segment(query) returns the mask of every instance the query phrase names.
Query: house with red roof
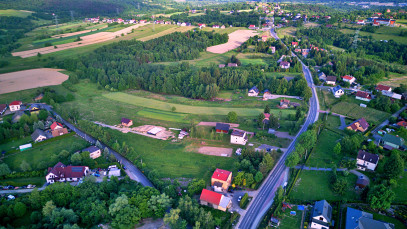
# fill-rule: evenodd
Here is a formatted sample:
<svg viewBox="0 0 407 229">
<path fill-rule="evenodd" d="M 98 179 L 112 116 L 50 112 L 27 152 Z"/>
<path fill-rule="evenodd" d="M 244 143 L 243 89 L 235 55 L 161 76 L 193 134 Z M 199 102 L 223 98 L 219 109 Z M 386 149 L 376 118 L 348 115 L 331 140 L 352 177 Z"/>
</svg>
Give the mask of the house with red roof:
<svg viewBox="0 0 407 229">
<path fill-rule="evenodd" d="M 292 42 L 292 46 L 295 48 L 297 45 L 298 47 L 298 42 Z"/>
<path fill-rule="evenodd" d="M 14 101 L 9 104 L 10 111 L 19 111 L 22 104 L 22 101 Z"/>
<path fill-rule="evenodd" d="M 363 132 L 364 132 L 368 129 L 369 125 L 365 119 L 366 118 L 362 118 L 360 119 L 359 119 L 350 124 L 347 128 L 346 126 L 347 129 L 352 130 L 356 132 L 358 131 Z"/>
<path fill-rule="evenodd" d="M 359 25 L 365 25 L 365 21 L 363 20 L 358 20 L 357 23 Z"/>
<path fill-rule="evenodd" d="M 377 89 L 375 90 L 381 92 L 386 91 L 391 92 L 392 90 L 392 88 L 388 86 L 384 85 L 382 85 L 378 84 L 375 89 Z"/>
<path fill-rule="evenodd" d="M 397 122 L 397 126 L 407 128 L 407 122 L 404 120 Z"/>
<path fill-rule="evenodd" d="M 354 83 L 356 79 L 355 78 L 355 77 L 348 75 L 346 75 L 342 77 L 343 81 L 345 82 L 349 82 L 350 84 Z"/>
<path fill-rule="evenodd" d="M 50 127 L 52 131 L 59 129 L 62 129 L 63 127 L 64 126 L 60 123 L 55 121 L 56 122 L 52 123 Z"/>
<path fill-rule="evenodd" d="M 232 206 L 232 203 L 231 198 L 230 198 L 219 193 L 215 192 L 205 189 L 203 189 L 200 198 L 200 204 L 202 205 L 209 206 L 222 211 L 225 211 Z"/>
<path fill-rule="evenodd" d="M 356 94 L 356 99 L 369 102 L 370 100 L 371 102 L 372 97 L 368 92 L 360 91 L 359 90 Z"/>
<path fill-rule="evenodd" d="M 47 183 L 63 182 L 68 181 L 78 181 L 89 173 L 89 167 L 85 166 L 70 166 L 72 165 L 67 166 L 60 162 L 58 162 L 54 167 L 50 167 L 48 168 L 48 172 L 46 176 L 46 179 Z"/>
<path fill-rule="evenodd" d="M 214 172 L 211 178 L 211 186 L 213 186 L 214 190 L 218 192 L 227 192 L 228 189 L 231 184 L 232 178 L 232 172 L 225 170 L 219 169 L 217 168 Z"/>
<path fill-rule="evenodd" d="M 250 25 L 249 28 L 250 29 L 256 29 L 258 28 L 254 25 Z"/>
<path fill-rule="evenodd" d="M 281 63 L 280 61 L 280 67 L 283 69 L 289 69 L 290 67 L 290 63 L 286 61 L 282 61 Z"/>
</svg>

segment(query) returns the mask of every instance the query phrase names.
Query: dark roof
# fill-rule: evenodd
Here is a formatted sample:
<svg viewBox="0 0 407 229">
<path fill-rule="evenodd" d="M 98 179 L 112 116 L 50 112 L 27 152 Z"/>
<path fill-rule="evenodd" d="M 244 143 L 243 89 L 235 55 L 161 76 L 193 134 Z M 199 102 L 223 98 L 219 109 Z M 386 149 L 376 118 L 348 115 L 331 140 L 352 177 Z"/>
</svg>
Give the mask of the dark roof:
<svg viewBox="0 0 407 229">
<path fill-rule="evenodd" d="M 1 112 L 7 108 L 7 104 L 0 104 L 0 112 Z"/>
<path fill-rule="evenodd" d="M 31 136 L 33 141 L 34 141 L 40 136 L 45 136 L 46 138 L 46 134 L 43 130 L 37 129 L 36 129 Z"/>
<path fill-rule="evenodd" d="M 99 150 L 99 148 L 95 146 L 92 146 L 88 147 L 82 150 L 82 152 L 86 151 L 91 153 L 95 152 Z"/>
<path fill-rule="evenodd" d="M 229 131 L 230 127 L 230 125 L 225 123 L 216 123 L 216 130 L 220 130 Z"/>
<path fill-rule="evenodd" d="M 235 130 L 233 130 L 232 135 L 232 136 L 236 136 L 243 137 L 245 133 L 245 131 Z"/>
<path fill-rule="evenodd" d="M 381 84 L 377 85 L 375 89 L 380 91 L 384 90 L 387 91 L 391 89 L 391 87 L 384 85 L 379 85 Z"/>
<path fill-rule="evenodd" d="M 359 159 L 372 163 L 377 164 L 378 160 L 379 160 L 379 156 L 375 154 L 370 153 L 363 150 L 359 150 L 358 154 L 357 159 Z"/>
<path fill-rule="evenodd" d="M 332 89 L 334 93 L 337 91 L 342 90 L 341 86 L 337 85 L 339 86 L 337 86 Z M 328 79 L 327 81 L 329 81 Z"/>
<path fill-rule="evenodd" d="M 255 86 L 254 86 L 248 91 L 254 90 L 257 94 L 259 92 L 258 88 Z"/>
<path fill-rule="evenodd" d="M 217 181 L 213 183 L 215 184 L 212 186 L 218 187 L 222 187 L 223 183 L 222 185 L 222 182 Z"/>
<path fill-rule="evenodd" d="M 360 124 L 362 128 L 366 130 L 369 126 L 369 125 L 365 119 L 366 118 L 362 118 L 360 119 L 359 119 L 355 121 L 349 125 L 353 130 L 356 130 L 357 128 L 355 124 L 355 123 L 359 123 Z"/>
<path fill-rule="evenodd" d="M 323 200 L 315 202 L 314 208 L 313 210 L 312 217 L 323 216 L 330 224 L 332 217 L 332 208 L 329 203 L 325 200 Z"/>
<path fill-rule="evenodd" d="M 129 124 L 132 120 L 126 118 L 122 118 L 121 121 L 121 123 L 124 123 Z"/>
<path fill-rule="evenodd" d="M 359 178 L 356 183 L 358 185 L 366 186 L 369 185 L 369 181 L 368 180 L 363 178 Z"/>
<path fill-rule="evenodd" d="M 382 141 L 384 142 L 388 142 L 396 145 L 401 146 L 404 144 L 404 139 L 401 138 L 390 134 L 387 134 L 383 136 Z"/>
<path fill-rule="evenodd" d="M 53 179 L 58 180 L 62 177 L 65 178 L 81 178 L 84 176 L 85 168 L 86 170 L 87 166 L 67 166 L 60 162 L 58 162 L 54 167 L 50 168 L 48 168 L 48 174 L 51 173 L 53 173 L 56 177 Z"/>
<path fill-rule="evenodd" d="M 371 95 L 369 93 L 362 91 L 358 91 L 356 94 L 357 98 L 358 97 L 364 98 L 371 99 Z"/>
<path fill-rule="evenodd" d="M 336 82 L 336 76 L 327 76 L 326 79 L 326 81 L 332 81 Z"/>
</svg>

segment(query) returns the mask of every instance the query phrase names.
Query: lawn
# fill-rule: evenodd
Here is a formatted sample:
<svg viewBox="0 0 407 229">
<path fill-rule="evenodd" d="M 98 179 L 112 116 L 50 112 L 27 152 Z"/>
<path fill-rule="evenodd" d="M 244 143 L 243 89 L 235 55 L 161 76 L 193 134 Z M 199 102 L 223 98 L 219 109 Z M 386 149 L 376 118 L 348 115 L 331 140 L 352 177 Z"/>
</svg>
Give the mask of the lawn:
<svg viewBox="0 0 407 229">
<path fill-rule="evenodd" d="M 394 202 L 399 203 L 403 203 L 407 202 L 407 197 L 406 193 L 407 187 L 407 172 L 405 172 L 403 176 L 403 178 L 397 180 L 397 186 L 393 189 L 394 193 L 395 191 L 396 197 Z"/>
<path fill-rule="evenodd" d="M 230 27 L 223 29 L 215 29 L 211 27 L 206 27 L 201 30 L 210 32 L 213 31 L 216 33 L 225 33 L 229 34 L 235 31 L 240 30 L 248 30 L 248 28 L 244 27 Z"/>
<path fill-rule="evenodd" d="M 88 146 L 87 142 L 81 138 L 74 135 L 75 136 L 67 136 L 69 137 L 61 136 L 59 140 L 53 139 L 43 142 L 39 144 L 34 144 L 32 149 L 27 150 L 9 155 L 5 157 L 3 161 L 10 166 L 11 171 L 21 171 L 20 166 L 22 161 L 26 161 L 33 169 L 37 169 L 40 163 L 44 161 L 47 166 L 53 166 L 50 159 L 51 159 L 53 155 L 59 154 L 62 150 L 66 150 L 72 153 L 82 149 Z"/>
<path fill-rule="evenodd" d="M 242 65 L 250 65 L 248 64 L 257 65 L 264 65 L 266 64 L 263 59 L 240 59 Z"/>
<path fill-rule="evenodd" d="M 337 100 L 330 91 L 320 89 L 316 89 L 318 94 L 319 103 L 320 103 L 321 110 L 327 110 L 331 105 L 337 101 Z"/>
<path fill-rule="evenodd" d="M 26 177 L 28 178 L 22 177 L 24 178 L 12 178 L 8 179 L 0 180 L 0 185 L 14 185 L 12 186 L 18 187 L 30 184 L 35 185 L 38 187 L 40 187 L 46 182 L 45 177 Z"/>
<path fill-rule="evenodd" d="M 301 224 L 301 220 L 303 212 L 297 209 L 297 206 L 295 206 L 291 209 L 287 208 L 280 218 L 280 226 L 277 228 L 282 229 L 291 229 L 296 228 L 296 229 L 300 228 Z M 294 216 L 290 214 L 291 211 L 295 211 L 296 213 L 296 215 Z"/>
<path fill-rule="evenodd" d="M 7 152 L 18 148 L 21 145 L 26 144 L 32 141 L 31 137 L 30 136 L 20 139 L 14 140 L 4 143 L 0 144 L 0 152 L 4 151 L 3 150 Z"/>
<path fill-rule="evenodd" d="M 318 141 L 315 148 L 312 152 L 308 161 L 307 166 L 310 167 L 326 168 L 331 167 L 334 163 L 337 167 L 341 158 L 336 158 L 333 152 L 334 147 L 338 141 L 342 136 L 329 130 L 325 129 L 320 134 L 318 138 Z"/>
<path fill-rule="evenodd" d="M 296 31 L 297 29 L 293 27 L 283 27 L 285 28 L 280 28 L 276 30 L 277 34 L 280 39 L 284 38 L 285 36 L 289 37 L 290 36 L 295 36 Z"/>
<path fill-rule="evenodd" d="M 330 180 L 331 172 L 313 171 L 309 171 L 303 170 L 300 175 L 295 184 L 290 194 L 290 199 L 310 202 L 324 199 L 328 201 L 337 201 L 341 200 L 345 198 L 349 201 L 358 200 L 358 197 L 354 191 L 354 186 L 358 177 L 350 173 L 346 178 L 348 181 L 348 187 L 347 192 L 343 196 L 333 193 L 330 188 Z M 340 174 L 338 171 L 338 175 Z"/>
<path fill-rule="evenodd" d="M 133 147 L 136 153 L 127 155 L 125 156 L 132 161 L 142 161 L 148 169 L 157 171 L 160 177 L 167 177 L 174 178 L 178 177 L 197 178 L 207 177 L 209 173 L 213 171 L 213 169 L 218 168 L 229 170 L 233 168 L 234 158 L 211 156 L 190 152 L 186 152 L 185 146 L 186 148 L 187 143 L 172 143 L 168 141 L 159 140 L 129 133 L 125 134 L 115 130 L 107 130 L 117 139 L 119 139 L 119 143 L 126 142 L 127 145 Z"/>
<path fill-rule="evenodd" d="M 186 114 L 172 112 L 145 108 L 138 112 L 137 111 L 137 115 L 147 118 L 157 119 L 160 120 L 173 122 L 184 123 L 189 123 L 189 121 Z"/>
<path fill-rule="evenodd" d="M 373 213 L 373 219 L 390 223 L 394 224 L 395 228 L 398 229 L 403 229 L 407 228 L 402 222 L 394 218 L 386 216 L 387 215 L 382 215 L 377 213 Z"/>
<path fill-rule="evenodd" d="M 227 115 L 229 111 L 234 111 L 240 116 L 255 116 L 262 112 L 264 109 L 246 108 L 236 108 L 214 107 L 193 106 L 171 103 L 163 102 L 158 100 L 150 99 L 128 94 L 120 92 L 104 94 L 102 95 L 107 98 L 112 100 L 130 104 L 143 107 L 167 111 L 171 111 L 171 107 L 175 107 L 177 113 L 197 114 L 218 115 Z M 296 112 L 293 110 L 282 110 L 283 115 L 293 114 Z M 271 112 L 278 116 L 279 110 L 272 110 Z"/>
<path fill-rule="evenodd" d="M 363 31 L 360 31 L 359 36 L 365 37 L 372 36 L 372 38 L 379 41 L 382 40 L 393 40 L 398 43 L 407 45 L 407 40 L 405 37 L 399 36 L 400 32 L 401 31 L 406 31 L 406 29 L 404 28 L 394 27 L 382 26 L 374 33 L 367 32 Z M 356 30 L 346 29 L 339 30 L 346 34 L 354 34 Z"/>
<path fill-rule="evenodd" d="M 225 91 L 220 91 L 217 96 L 217 98 L 228 99 L 230 99 L 233 93 L 233 91 L 229 91 L 223 90 Z"/>
<path fill-rule="evenodd" d="M 367 107 L 365 108 L 359 106 L 358 104 L 346 102 L 339 102 L 332 107 L 332 112 L 344 115 L 354 119 L 359 119 L 363 117 L 371 124 L 376 124 L 382 121 L 387 118 L 391 114 L 382 111 L 376 110 L 372 108 Z"/>
<path fill-rule="evenodd" d="M 340 117 L 332 115 L 328 115 L 326 122 L 326 127 L 327 127 L 331 129 L 337 130 L 340 126 L 341 124 Z"/>
<path fill-rule="evenodd" d="M 34 12 L 22 10 L 6 9 L 8 10 L 0 10 L 0 16 L 8 16 L 23 17 L 27 17 L 29 16 Z"/>
<path fill-rule="evenodd" d="M 402 84 L 407 84 L 407 74 L 390 73 L 389 75 L 390 79 L 386 78 L 380 83 L 386 85 L 393 87 L 399 87 L 401 83 Z"/>
</svg>

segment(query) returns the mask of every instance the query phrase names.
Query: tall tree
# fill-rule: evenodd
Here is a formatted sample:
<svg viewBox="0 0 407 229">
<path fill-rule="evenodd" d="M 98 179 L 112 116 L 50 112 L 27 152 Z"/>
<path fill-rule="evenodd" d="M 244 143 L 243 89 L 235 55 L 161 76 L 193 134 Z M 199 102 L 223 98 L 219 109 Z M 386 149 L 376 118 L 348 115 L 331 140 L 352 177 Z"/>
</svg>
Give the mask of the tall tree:
<svg viewBox="0 0 407 229">
<path fill-rule="evenodd" d="M 385 210 L 390 208 L 391 204 L 395 197 L 395 193 L 389 188 L 382 184 L 374 186 L 370 191 L 369 190 L 367 201 L 369 203 L 370 207 L 374 209 Z"/>
<path fill-rule="evenodd" d="M 389 179 L 393 179 L 397 178 L 404 173 L 404 162 L 400 155 L 399 151 L 397 150 L 393 150 L 390 157 L 389 157 L 384 165 L 384 176 Z"/>
</svg>

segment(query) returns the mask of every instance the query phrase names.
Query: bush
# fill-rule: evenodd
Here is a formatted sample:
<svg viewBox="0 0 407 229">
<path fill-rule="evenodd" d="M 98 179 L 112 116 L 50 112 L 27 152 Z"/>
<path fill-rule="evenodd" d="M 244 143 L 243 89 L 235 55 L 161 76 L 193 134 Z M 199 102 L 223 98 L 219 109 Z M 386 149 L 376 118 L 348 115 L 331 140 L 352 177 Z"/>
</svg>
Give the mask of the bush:
<svg viewBox="0 0 407 229">
<path fill-rule="evenodd" d="M 249 201 L 248 197 L 249 198 L 248 194 L 246 193 L 245 193 L 241 200 L 239 204 L 242 209 L 245 209 L 247 206 Z"/>
</svg>

